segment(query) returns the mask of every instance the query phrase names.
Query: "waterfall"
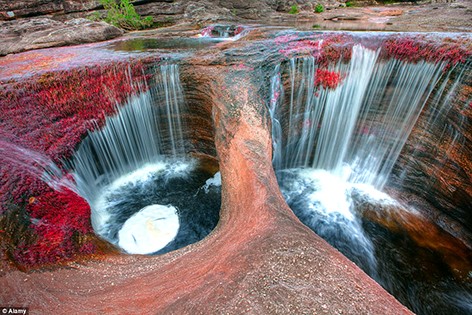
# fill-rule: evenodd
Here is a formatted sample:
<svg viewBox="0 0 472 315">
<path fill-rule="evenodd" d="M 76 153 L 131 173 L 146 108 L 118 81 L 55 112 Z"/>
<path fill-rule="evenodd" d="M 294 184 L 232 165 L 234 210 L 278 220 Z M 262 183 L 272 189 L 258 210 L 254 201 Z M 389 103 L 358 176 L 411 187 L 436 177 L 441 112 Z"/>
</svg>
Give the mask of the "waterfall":
<svg viewBox="0 0 472 315">
<path fill-rule="evenodd" d="M 174 239 L 179 229 L 179 221 L 176 208 L 170 205 L 162 205 L 146 201 L 142 205 L 134 206 L 133 189 L 143 190 L 147 187 L 148 192 L 154 189 L 153 182 L 172 177 L 186 177 L 193 164 L 177 159 L 183 157 L 186 151 L 186 147 L 184 139 L 185 125 L 181 114 L 186 111 L 183 92 L 179 77 L 179 69 L 177 65 L 162 65 L 156 69 L 154 86 L 146 91 L 131 97 L 121 106 L 117 108 L 117 114 L 106 118 L 104 128 L 92 132 L 82 141 L 71 162 L 79 192 L 90 204 L 92 212 L 92 226 L 97 233 L 112 243 L 118 244 L 130 253 L 143 253 L 155 252 Z M 118 232 L 123 226 L 123 232 Z"/>
<path fill-rule="evenodd" d="M 435 98 L 431 93 L 443 93 L 445 84 L 438 84 L 443 73 L 444 65 L 425 62 L 409 63 L 397 60 L 379 60 L 380 50 L 372 50 L 356 44 L 352 49 L 352 57 L 349 63 L 339 62 L 326 68 L 319 68 L 314 57 L 291 58 L 287 63 L 276 65 L 271 77 L 271 94 L 268 106 L 272 123 L 273 149 L 273 164 L 277 174 L 281 190 L 288 204 L 301 221 L 339 250 L 375 279 L 379 279 L 377 258 L 374 245 L 364 229 L 356 204 L 368 204 L 378 209 L 399 206 L 394 199 L 378 191 L 382 189 L 404 145 L 427 101 Z"/>
<path fill-rule="evenodd" d="M 158 107 L 160 117 L 165 116 L 166 126 L 160 128 L 160 132 L 165 130 L 169 132 L 168 140 L 171 146 L 171 154 L 175 156 L 185 153 L 185 149 L 183 133 L 183 123 L 181 117 L 181 112 L 185 105 L 183 93 L 179 75 L 179 69 L 177 65 L 168 65 L 166 66 L 161 66 L 159 76 L 157 89 L 153 90 L 153 92 L 159 92 L 155 96 L 159 103 L 160 104 L 165 104 L 165 108 Z M 159 91 L 163 91 L 164 95 L 160 96 Z"/>
<path fill-rule="evenodd" d="M 0 139 L 0 165 L 11 172 L 17 172 L 27 174 L 32 177 L 42 181 L 55 190 L 61 190 L 65 188 L 76 192 L 76 187 L 72 180 L 67 178 L 61 169 L 55 164 L 53 160 L 43 153 L 38 152 L 16 144 Z"/>
<path fill-rule="evenodd" d="M 92 204 L 99 194 L 101 189 L 121 176 L 139 168 L 144 165 L 158 162 L 163 154 L 167 153 L 173 156 L 183 155 L 185 151 L 185 144 L 183 134 L 184 125 L 181 116 L 185 104 L 179 77 L 178 65 L 162 65 L 157 70 L 155 76 L 156 86 L 147 91 L 129 98 L 124 105 L 119 107 L 115 116 L 107 117 L 103 129 L 91 132 L 81 143 L 72 160 L 72 165 L 81 195 Z"/>
<path fill-rule="evenodd" d="M 272 159 L 274 167 L 277 170 L 282 168 L 282 142 L 282 128 L 279 121 L 276 116 L 277 105 L 280 99 L 283 99 L 283 87 L 281 83 L 280 65 L 277 65 L 271 78 L 271 82 L 270 86 L 271 92 L 271 97 L 269 105 L 269 111 L 272 123 L 272 131 L 273 153 L 273 159 Z"/>
<path fill-rule="evenodd" d="M 379 51 L 374 51 L 357 44 L 352 50 L 352 57 L 350 62 L 346 64 L 339 62 L 327 70 L 340 75 L 341 81 L 336 88 L 315 87 L 318 68 L 314 57 L 293 58 L 288 62 L 286 72 L 286 84 L 290 90 L 284 93 L 282 83 L 275 87 L 272 83 L 270 111 L 273 123 L 273 132 L 280 124 L 284 132 L 274 133 L 274 164 L 277 169 L 301 167 L 326 170 L 353 183 L 360 183 L 372 185 L 378 189 L 382 189 L 395 162 L 423 107 L 443 72 L 443 65 L 424 62 L 413 64 L 397 60 L 382 61 L 378 60 Z M 281 66 L 277 65 L 272 78 L 275 83 L 282 79 Z M 285 99 L 278 95 L 288 95 Z M 274 105 L 273 99 L 277 100 Z"/>
</svg>

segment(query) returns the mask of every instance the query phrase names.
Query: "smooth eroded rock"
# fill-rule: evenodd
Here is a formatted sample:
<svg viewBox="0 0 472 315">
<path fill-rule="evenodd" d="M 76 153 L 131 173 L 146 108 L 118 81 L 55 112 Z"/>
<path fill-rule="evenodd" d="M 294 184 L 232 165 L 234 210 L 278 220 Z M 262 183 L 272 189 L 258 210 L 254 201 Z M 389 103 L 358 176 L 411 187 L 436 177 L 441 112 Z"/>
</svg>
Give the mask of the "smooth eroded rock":
<svg viewBox="0 0 472 315">
<path fill-rule="evenodd" d="M 95 42 L 102 41 L 114 38 L 123 34 L 123 31 L 115 27 L 104 22 L 95 22 L 85 19 L 80 18 L 71 20 L 64 23 L 47 18 L 36 18 L 28 20 L 21 20 L 2 22 L 1 25 L 0 37 L 2 42 L 0 49 L 0 55 L 5 55 L 35 49 Z"/>
</svg>

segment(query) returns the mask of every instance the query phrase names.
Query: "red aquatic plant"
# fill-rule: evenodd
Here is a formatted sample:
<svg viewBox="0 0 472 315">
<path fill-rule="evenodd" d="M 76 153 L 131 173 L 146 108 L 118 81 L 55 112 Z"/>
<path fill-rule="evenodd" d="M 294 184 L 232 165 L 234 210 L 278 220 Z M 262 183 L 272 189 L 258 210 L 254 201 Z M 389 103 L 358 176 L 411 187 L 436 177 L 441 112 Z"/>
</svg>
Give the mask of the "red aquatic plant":
<svg viewBox="0 0 472 315">
<path fill-rule="evenodd" d="M 465 62 L 467 59 L 472 57 L 472 46 L 469 39 L 465 36 L 447 37 L 441 37 L 417 34 L 413 35 L 407 34 L 372 36 L 368 38 L 359 37 L 355 37 L 351 34 L 345 33 L 325 33 L 323 34 L 315 33 L 312 35 L 301 37 L 295 34 L 287 34 L 276 37 L 274 41 L 278 48 L 279 53 L 288 58 L 311 55 L 316 58 L 317 64 L 322 67 L 341 61 L 346 62 L 350 60 L 352 56 L 352 47 L 357 44 L 375 50 L 380 49 L 380 59 L 391 59 L 393 58 L 414 63 L 422 61 L 438 63 L 439 62 L 445 62 L 445 71 L 449 69 L 456 64 Z"/>
<path fill-rule="evenodd" d="M 313 56 L 318 56 L 321 50 L 321 42 L 319 41 L 310 40 L 306 39 L 306 40 L 295 41 L 289 42 L 287 46 L 278 51 L 287 57 L 291 57 L 295 55 L 306 54 L 315 55 Z"/>
<path fill-rule="evenodd" d="M 14 138 L 27 148 L 46 153 L 56 161 L 70 156 L 78 142 L 96 123 L 103 124 L 105 116 L 113 114 L 116 109 L 116 104 L 122 103 L 128 96 L 138 91 L 140 87 L 132 82 L 142 82 L 147 78 L 143 70 L 143 66 L 138 62 L 132 65 L 125 63 L 64 71 L 44 74 L 38 78 L 15 82 L 5 87 L 0 93 L 1 105 L 3 116 L 0 125 L 0 130 L 9 131 Z"/>
<path fill-rule="evenodd" d="M 43 155 L 59 165 L 63 160 L 71 157 L 76 147 L 89 131 L 104 124 L 105 117 L 115 113 L 117 106 L 125 101 L 127 97 L 146 88 L 149 77 L 148 64 L 138 61 L 124 61 L 62 71 L 57 71 L 22 79 L 12 79 L 0 85 L 0 107 L 2 114 L 0 121 L 0 136 L 2 140 L 34 152 L 38 155 Z M 85 235 L 91 232 L 89 207 L 85 201 L 70 190 L 55 191 L 50 187 L 36 174 L 28 171 L 13 159 L 3 159 L 0 165 L 0 214 L 12 208 L 23 207 L 29 219 L 34 238 L 27 241 L 23 240 L 18 244 L 13 256 L 19 264 L 31 266 L 73 258 L 75 254 L 82 252 L 91 252 L 94 245 L 81 242 Z M 31 160 L 33 168 L 36 162 Z M 10 152 L 2 152 L 3 156 Z"/>
<path fill-rule="evenodd" d="M 323 37 L 321 44 L 321 51 L 316 62 L 321 66 L 325 67 L 330 64 L 335 63 L 339 61 L 347 62 L 351 59 L 352 53 L 352 48 L 354 45 L 354 41 L 352 36 L 347 34 L 328 34 Z"/>
<path fill-rule="evenodd" d="M 50 189 L 35 197 L 30 197 L 29 203 L 27 207 L 32 222 L 30 227 L 36 232 L 36 240 L 31 244 L 22 244 L 14 253 L 15 259 L 20 263 L 24 265 L 35 265 L 49 263 L 54 263 L 60 260 L 73 258 L 78 253 L 90 253 L 90 249 L 94 248 L 92 243 L 80 243 L 80 236 L 92 232 L 90 221 L 90 208 L 86 201 L 70 190 L 66 188 L 61 191 L 57 191 Z"/>
<path fill-rule="evenodd" d="M 209 26 L 202 29 L 202 31 L 200 33 L 201 36 L 204 37 L 212 37 L 212 34 L 214 30 L 214 26 Z"/>
<path fill-rule="evenodd" d="M 242 33 L 246 28 L 244 26 L 240 25 L 238 25 L 235 30 L 234 32 L 234 36 L 236 36 Z"/>
<path fill-rule="evenodd" d="M 336 89 L 340 83 L 341 81 L 341 75 L 337 72 L 318 68 L 316 71 L 315 76 L 314 85 L 318 87 L 322 87 L 326 89 Z"/>
<path fill-rule="evenodd" d="M 397 36 L 387 39 L 382 46 L 382 53 L 381 57 L 386 58 L 394 58 L 405 61 L 414 63 L 422 61 L 433 62 L 445 62 L 445 70 L 449 69 L 457 63 L 462 63 L 472 56 L 472 53 L 470 43 L 460 38 L 456 39 L 445 38 L 441 39 L 431 39 L 425 35 L 421 36 Z"/>
<path fill-rule="evenodd" d="M 298 39 L 298 36 L 294 34 L 290 34 L 288 35 L 283 35 L 277 36 L 274 40 L 276 45 L 278 45 L 290 42 L 295 40 Z"/>
<path fill-rule="evenodd" d="M 312 56 L 316 59 L 317 64 L 324 67 L 330 64 L 335 63 L 341 60 L 345 62 L 350 60 L 352 52 L 352 47 L 354 44 L 352 36 L 345 34 L 317 34 L 301 39 L 294 35 L 284 35 L 275 38 L 275 43 L 280 46 L 279 53 L 289 58 L 305 55 Z"/>
</svg>

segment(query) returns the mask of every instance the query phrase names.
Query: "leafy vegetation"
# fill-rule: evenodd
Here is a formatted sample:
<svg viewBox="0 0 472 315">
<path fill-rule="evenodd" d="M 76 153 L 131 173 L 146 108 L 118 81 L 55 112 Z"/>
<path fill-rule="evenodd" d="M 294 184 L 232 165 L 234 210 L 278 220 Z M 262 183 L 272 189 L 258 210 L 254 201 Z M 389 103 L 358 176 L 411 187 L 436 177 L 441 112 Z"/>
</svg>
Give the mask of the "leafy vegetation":
<svg viewBox="0 0 472 315">
<path fill-rule="evenodd" d="M 103 15 L 99 12 L 97 11 L 95 11 L 93 12 L 86 17 L 88 19 L 94 21 L 99 21 L 104 20 L 104 19 Z"/>
<path fill-rule="evenodd" d="M 297 5 L 292 5 L 288 13 L 291 14 L 297 14 L 299 13 L 299 9 Z"/>
<path fill-rule="evenodd" d="M 324 12 L 324 8 L 323 5 L 319 4 L 318 3 L 315 7 L 314 12 L 316 13 L 320 13 Z"/>
<path fill-rule="evenodd" d="M 138 30 L 148 28 L 153 26 L 153 20 L 151 16 L 141 17 L 135 10 L 134 6 L 127 0 L 120 0 L 119 3 L 115 0 L 100 0 L 100 2 L 107 11 L 107 15 L 105 21 L 113 25 L 126 30 Z"/>
<path fill-rule="evenodd" d="M 348 1 L 345 3 L 346 7 L 353 7 L 354 6 L 354 2 L 350 1 Z"/>
</svg>

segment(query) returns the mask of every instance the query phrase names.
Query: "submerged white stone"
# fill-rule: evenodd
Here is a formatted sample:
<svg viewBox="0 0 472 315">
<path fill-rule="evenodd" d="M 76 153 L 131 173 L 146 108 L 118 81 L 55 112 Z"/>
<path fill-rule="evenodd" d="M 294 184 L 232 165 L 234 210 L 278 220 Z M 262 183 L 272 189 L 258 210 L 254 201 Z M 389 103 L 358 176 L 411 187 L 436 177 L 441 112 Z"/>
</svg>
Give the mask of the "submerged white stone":
<svg viewBox="0 0 472 315">
<path fill-rule="evenodd" d="M 212 186 L 218 187 L 221 186 L 221 173 L 219 172 L 217 172 L 212 178 L 208 179 L 203 187 L 203 188 L 206 194 L 207 193 L 209 192 L 209 188 Z"/>
<path fill-rule="evenodd" d="M 176 208 L 170 205 L 162 205 L 155 204 L 146 207 L 137 212 L 126 221 L 118 234 L 119 239 L 118 244 L 122 249 L 131 254 L 151 254 L 163 248 L 175 238 L 178 232 L 180 224 Z"/>
<path fill-rule="evenodd" d="M 100 235 L 104 236 L 104 230 L 109 219 L 110 219 L 109 208 L 112 208 L 114 205 L 113 201 L 109 200 L 109 196 L 115 191 L 126 185 L 137 185 L 150 179 L 155 174 L 164 170 L 167 165 L 165 162 L 158 162 L 153 164 L 148 164 L 132 172 L 125 174 L 117 179 L 109 185 L 104 187 L 101 189 L 97 199 L 91 203 L 92 212 L 91 215 L 91 220 L 94 230 Z"/>
</svg>

